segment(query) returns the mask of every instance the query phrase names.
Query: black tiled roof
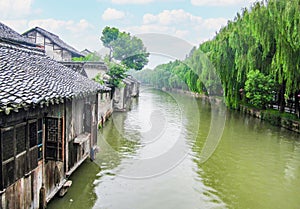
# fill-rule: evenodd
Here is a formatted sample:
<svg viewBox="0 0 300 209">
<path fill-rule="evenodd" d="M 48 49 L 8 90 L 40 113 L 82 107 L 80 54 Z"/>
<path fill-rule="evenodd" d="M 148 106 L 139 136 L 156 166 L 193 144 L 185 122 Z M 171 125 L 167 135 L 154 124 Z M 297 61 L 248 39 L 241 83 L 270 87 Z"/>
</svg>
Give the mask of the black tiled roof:
<svg viewBox="0 0 300 209">
<path fill-rule="evenodd" d="M 32 42 L 29 38 L 24 37 L 4 24 L 0 22 L 0 39 L 17 43 L 19 43 L 31 46 L 36 46 L 36 44 Z"/>
<path fill-rule="evenodd" d="M 47 38 L 55 44 L 60 47 L 72 53 L 73 55 L 78 56 L 83 56 L 85 55 L 81 53 L 74 48 L 67 44 L 59 38 L 60 37 L 46 30 L 39 27 L 36 27 L 22 34 L 25 36 L 27 36 L 27 34 L 33 31 L 36 31 L 41 34 L 45 37 Z"/>
<path fill-rule="evenodd" d="M 58 62 L 61 64 L 71 69 L 76 72 L 77 72 L 86 77 L 88 77 L 86 72 L 84 68 L 84 64 L 86 63 L 82 62 Z"/>
<path fill-rule="evenodd" d="M 5 111 L 7 115 L 12 110 L 16 111 L 20 108 L 41 105 L 41 106 L 49 104 L 60 103 L 65 99 L 79 98 L 101 91 L 106 91 L 110 89 L 97 83 L 62 65 L 46 56 L 43 52 L 36 50 L 32 47 L 16 45 L 0 41 L 0 112 Z"/>
</svg>

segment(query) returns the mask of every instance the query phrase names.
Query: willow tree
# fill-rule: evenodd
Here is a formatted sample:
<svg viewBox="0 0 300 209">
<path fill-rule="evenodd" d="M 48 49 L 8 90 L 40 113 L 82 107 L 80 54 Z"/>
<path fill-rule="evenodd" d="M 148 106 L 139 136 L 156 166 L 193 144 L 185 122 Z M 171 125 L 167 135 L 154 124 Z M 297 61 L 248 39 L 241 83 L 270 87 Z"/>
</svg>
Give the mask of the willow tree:
<svg viewBox="0 0 300 209">
<path fill-rule="evenodd" d="M 236 108 L 240 105 L 244 88 L 250 72 L 255 70 L 267 76 L 274 78 L 274 83 L 278 84 L 279 88 L 274 90 L 277 92 L 277 100 L 281 111 L 285 111 L 285 101 L 288 99 L 295 101 L 295 110 L 299 117 L 300 74 L 300 0 L 294 0 L 284 1 L 282 0 L 265 0 L 254 3 L 249 9 L 243 9 L 241 13 L 238 13 L 233 21 L 228 21 L 227 25 L 220 30 L 212 40 L 202 43 L 197 50 L 195 47 L 184 62 L 191 68 L 184 71 L 172 69 L 177 67 L 174 63 L 163 67 L 166 71 L 176 74 L 186 82 L 191 91 L 201 92 L 207 86 L 213 85 L 216 75 L 220 78 L 224 93 L 226 103 L 229 107 Z M 175 78 L 172 78 L 171 82 L 174 87 Z M 214 67 L 215 71 L 209 71 L 210 67 Z M 212 72 L 216 72 L 215 76 Z"/>
</svg>

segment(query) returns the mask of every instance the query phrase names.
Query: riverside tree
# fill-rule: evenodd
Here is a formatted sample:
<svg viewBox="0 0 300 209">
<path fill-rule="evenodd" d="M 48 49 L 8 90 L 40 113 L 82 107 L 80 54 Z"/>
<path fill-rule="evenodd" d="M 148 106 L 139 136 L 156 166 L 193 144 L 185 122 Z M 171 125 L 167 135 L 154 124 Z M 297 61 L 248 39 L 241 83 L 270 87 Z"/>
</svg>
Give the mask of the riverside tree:
<svg viewBox="0 0 300 209">
<path fill-rule="evenodd" d="M 269 104 L 273 101 L 275 94 L 275 83 L 271 76 L 266 76 L 263 74 L 258 70 L 251 70 L 247 75 L 247 79 L 245 85 L 246 98 L 248 99 L 250 103 L 256 107 L 263 109 L 266 109 Z"/>
<path fill-rule="evenodd" d="M 122 32 L 117 28 L 108 26 L 103 29 L 101 38 L 100 38 L 104 46 L 108 48 L 110 51 L 108 60 L 111 72 L 108 73 L 112 78 L 111 82 L 115 85 L 120 83 L 121 80 L 125 77 L 127 71 L 131 69 L 136 70 L 141 70 L 144 66 L 148 64 L 148 60 L 149 54 L 146 50 L 146 48 L 143 43 L 141 39 L 140 39 L 135 36 L 131 36 L 130 33 Z M 110 62 L 116 62 L 113 64 Z"/>
<path fill-rule="evenodd" d="M 202 52 L 208 57 L 222 83 L 225 101 L 228 107 L 233 108 L 239 108 L 241 101 L 240 89 L 245 89 L 245 85 L 247 80 L 247 74 L 251 71 L 259 70 L 259 72 L 267 76 L 271 75 L 275 82 L 278 86 L 276 100 L 281 112 L 285 112 L 286 103 L 290 102 L 289 106 L 293 108 L 295 113 L 300 117 L 300 107 L 299 105 L 300 93 L 300 17 L 299 0 L 279 1 L 281 0 L 266 0 L 254 3 L 249 9 L 244 8 L 241 13 L 237 14 L 234 20 L 228 22 L 228 24 L 219 31 L 213 39 L 203 43 L 197 49 L 193 49 L 188 58 L 184 61 L 190 68 L 184 74 L 178 73 L 180 79 L 185 81 L 191 91 L 201 92 L 204 86 L 210 86 L 214 81 L 215 75 L 211 74 L 211 71 L 205 72 L 205 63 L 200 56 Z M 147 76 L 151 75 L 156 78 L 155 73 L 146 73 Z M 148 78 L 146 80 L 156 80 Z M 206 81 L 206 83 L 201 84 L 201 82 Z M 172 68 L 167 70 L 171 72 Z"/>
</svg>

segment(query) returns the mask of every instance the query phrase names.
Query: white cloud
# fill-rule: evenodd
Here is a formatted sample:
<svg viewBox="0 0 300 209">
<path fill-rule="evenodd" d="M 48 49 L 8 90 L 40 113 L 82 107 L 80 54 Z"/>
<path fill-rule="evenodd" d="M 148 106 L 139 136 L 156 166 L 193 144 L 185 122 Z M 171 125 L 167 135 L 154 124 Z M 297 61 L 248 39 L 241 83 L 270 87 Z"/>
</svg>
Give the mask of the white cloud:
<svg viewBox="0 0 300 209">
<path fill-rule="evenodd" d="M 197 6 L 224 6 L 241 5 L 248 5 L 256 1 L 254 0 L 191 0 L 191 4 Z"/>
<path fill-rule="evenodd" d="M 210 30 L 220 29 L 221 27 L 226 25 L 228 21 L 226 18 L 208 18 L 210 19 L 205 19 L 203 22 L 202 27 L 203 25 L 205 29 L 206 28 Z"/>
<path fill-rule="evenodd" d="M 187 30 L 176 30 L 175 35 L 175 36 L 180 38 L 184 39 L 191 33 Z"/>
<path fill-rule="evenodd" d="M 90 29 L 94 29 L 95 27 L 86 20 L 85 19 L 81 19 L 78 23 L 76 23 L 69 25 L 66 29 L 76 33 L 79 33 L 83 31 L 89 31 Z"/>
<path fill-rule="evenodd" d="M 46 19 L 39 19 L 35 20 L 28 21 L 24 20 L 6 20 L 2 22 L 20 33 L 22 33 L 30 29 L 38 26 L 44 29 L 57 35 L 64 41 L 68 44 L 72 46 L 76 49 L 80 51 L 86 48 L 92 50 L 99 50 L 102 46 L 99 37 L 100 35 L 98 29 L 93 25 L 87 21 L 88 20 L 83 19 L 79 21 L 68 20 Z"/>
<path fill-rule="evenodd" d="M 37 26 L 42 28 L 51 32 L 52 31 L 57 31 L 62 28 L 65 30 L 66 28 L 70 28 L 73 24 L 74 27 L 74 21 L 70 20 L 66 21 L 62 20 L 58 20 L 50 18 L 48 19 L 42 19 L 32 20 L 28 22 L 29 29 Z"/>
<path fill-rule="evenodd" d="M 42 19 L 29 21 L 28 24 L 29 28 L 32 28 L 37 26 L 45 29 L 50 31 L 68 31 L 76 33 L 79 33 L 90 30 L 90 29 L 94 28 L 94 26 L 84 19 L 82 19 L 78 22 L 76 22 L 72 20 L 58 20 L 50 18 L 51 19 Z"/>
<path fill-rule="evenodd" d="M 117 10 L 112 8 L 107 8 L 109 9 L 106 9 L 102 15 L 102 19 L 105 20 L 115 20 L 122 19 L 126 16 L 125 13 L 125 12 Z"/>
<path fill-rule="evenodd" d="M 195 16 L 190 13 L 183 11 L 185 10 L 180 9 L 178 10 L 165 10 L 157 15 L 149 14 L 149 13 L 144 15 L 143 18 L 143 20 L 144 24 L 159 23 L 157 24 L 167 25 L 178 24 L 190 22 L 188 23 L 198 23 L 202 21 L 202 18 L 198 16 Z"/>
<path fill-rule="evenodd" d="M 147 15 L 146 13 L 143 17 L 143 20 L 144 24 L 150 24 L 157 21 L 158 19 L 158 17 L 152 14 L 147 13 Z"/>
<path fill-rule="evenodd" d="M 0 3 L 0 15 L 1 19 L 6 19 L 15 18 L 30 14 L 32 11 L 31 12 L 31 8 L 33 1 L 34 0 L 1 0 Z"/>
<path fill-rule="evenodd" d="M 153 33 L 162 33 L 166 34 L 175 32 L 176 31 L 172 28 L 168 26 L 166 26 L 155 24 L 147 24 L 149 25 L 133 26 L 127 27 L 122 29 L 122 31 L 127 31 L 133 34 Z"/>
<path fill-rule="evenodd" d="M 158 33 L 172 35 L 190 42 L 196 45 L 200 44 L 199 43 L 212 38 L 219 29 L 223 26 L 225 26 L 228 20 L 225 18 L 212 18 L 206 19 L 199 16 L 194 15 L 182 9 L 176 10 L 165 10 L 157 14 L 146 13 L 143 17 L 143 24 L 139 26 L 135 26 L 124 28 L 125 31 L 128 31 L 134 34 L 153 33 Z"/>
<path fill-rule="evenodd" d="M 112 3 L 117 4 L 145 4 L 153 2 L 155 0 L 112 0 Z"/>
<path fill-rule="evenodd" d="M 33 20 L 28 22 L 28 27 L 31 28 L 38 26 L 53 33 L 57 35 L 64 41 L 74 47 L 78 50 L 82 50 L 86 48 L 92 50 L 96 50 L 101 47 L 101 44 L 98 35 L 97 37 L 98 31 L 95 26 L 90 23 L 86 20 L 82 19 L 79 21 L 68 20 L 46 19 L 42 19 L 38 20 Z"/>
<path fill-rule="evenodd" d="M 18 32 L 21 33 L 29 29 L 28 26 L 28 21 L 26 20 L 1 20 L 1 22 L 5 24 L 9 27 Z"/>
</svg>

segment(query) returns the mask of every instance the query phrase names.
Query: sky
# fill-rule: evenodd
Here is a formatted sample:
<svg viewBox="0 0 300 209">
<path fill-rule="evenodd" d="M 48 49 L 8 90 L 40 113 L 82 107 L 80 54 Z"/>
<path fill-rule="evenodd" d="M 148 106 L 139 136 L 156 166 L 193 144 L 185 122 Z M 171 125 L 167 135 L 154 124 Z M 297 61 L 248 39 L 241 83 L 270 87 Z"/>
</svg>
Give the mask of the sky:
<svg viewBox="0 0 300 209">
<path fill-rule="evenodd" d="M 217 31 L 223 26 L 225 26 L 228 20 L 233 20 L 237 13 L 244 7 L 250 7 L 254 0 L 46 0 L 0 0 L 0 21 L 20 33 L 22 33 L 34 27 L 39 26 L 57 35 L 64 41 L 75 48 L 80 51 L 87 49 L 91 51 L 101 51 L 103 47 L 100 40 L 101 32 L 105 26 L 118 27 L 121 31 L 125 31 L 137 36 L 147 34 L 160 34 L 164 37 L 157 44 L 164 43 L 165 34 L 187 42 L 192 46 L 197 46 L 202 42 L 213 38 Z M 149 36 L 146 36 L 149 43 Z"/>
</svg>

